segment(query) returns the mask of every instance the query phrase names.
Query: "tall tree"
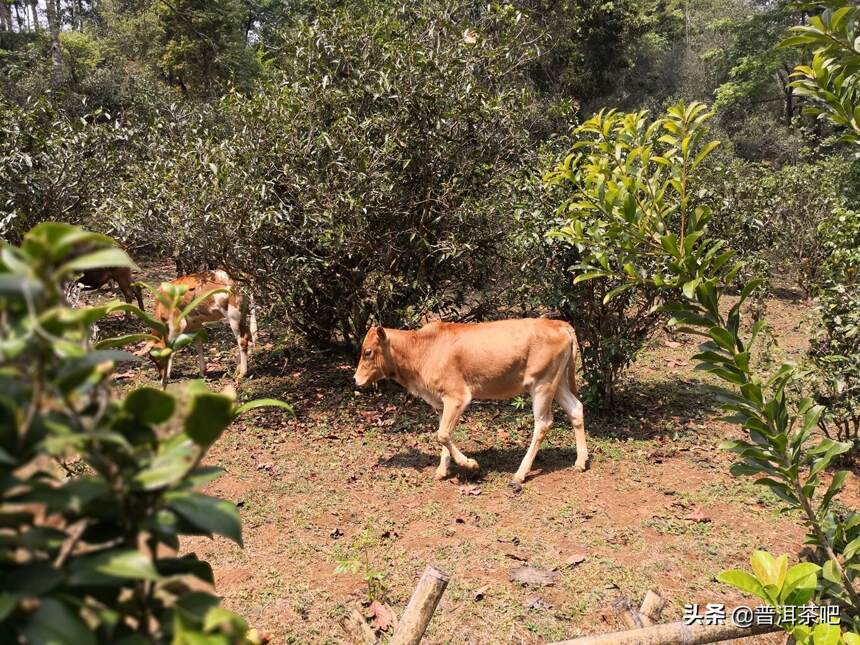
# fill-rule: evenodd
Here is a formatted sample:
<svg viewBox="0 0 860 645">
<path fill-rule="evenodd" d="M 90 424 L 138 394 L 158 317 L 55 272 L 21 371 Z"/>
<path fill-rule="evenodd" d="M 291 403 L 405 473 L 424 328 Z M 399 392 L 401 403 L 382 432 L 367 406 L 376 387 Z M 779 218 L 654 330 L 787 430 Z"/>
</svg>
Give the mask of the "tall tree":
<svg viewBox="0 0 860 645">
<path fill-rule="evenodd" d="M 254 78 L 259 70 L 259 64 L 253 51 L 246 43 L 249 15 L 248 8 L 242 0 L 158 0 L 158 12 L 163 35 L 160 64 L 169 82 L 180 85 L 184 90 L 202 93 L 210 91 L 214 86 L 229 82 L 240 85 L 246 84 Z"/>
<path fill-rule="evenodd" d="M 51 41 L 51 45 L 50 49 L 52 61 L 54 66 L 54 72 L 55 78 L 59 78 L 62 68 L 62 56 L 59 38 L 60 30 L 60 16 L 61 9 L 60 4 L 60 0 L 46 0 L 46 13 L 49 29 Z"/>
</svg>

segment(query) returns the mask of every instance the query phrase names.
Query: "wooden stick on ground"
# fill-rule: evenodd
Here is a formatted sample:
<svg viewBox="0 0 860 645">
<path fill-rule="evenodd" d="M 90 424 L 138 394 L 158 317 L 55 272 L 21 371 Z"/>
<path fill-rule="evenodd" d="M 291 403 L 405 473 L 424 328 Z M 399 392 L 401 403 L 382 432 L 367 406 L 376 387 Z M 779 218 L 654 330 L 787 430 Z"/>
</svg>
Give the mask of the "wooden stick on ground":
<svg viewBox="0 0 860 645">
<path fill-rule="evenodd" d="M 551 645 L 692 645 L 702 645 L 747 637 L 762 634 L 782 631 L 781 626 L 758 625 L 748 628 L 744 628 L 731 625 L 685 625 L 682 621 L 620 632 L 584 637 L 552 643 Z"/>
<path fill-rule="evenodd" d="M 658 593 L 648 589 L 639 611 L 640 617 L 645 627 L 650 626 L 658 623 L 662 612 L 666 605 L 666 600 Z"/>
<path fill-rule="evenodd" d="M 355 645 L 374 645 L 377 640 L 373 630 L 368 624 L 360 611 L 356 607 L 352 607 L 351 611 L 339 621 L 342 629 Z"/>
<path fill-rule="evenodd" d="M 450 579 L 449 575 L 429 564 L 424 571 L 395 630 L 391 640 L 391 645 L 418 645 L 422 638 Z"/>
<path fill-rule="evenodd" d="M 612 603 L 612 608 L 614 612 L 624 623 L 628 628 L 633 629 L 641 628 L 645 626 L 644 622 L 636 609 L 633 605 L 628 597 L 621 595 Z"/>
</svg>

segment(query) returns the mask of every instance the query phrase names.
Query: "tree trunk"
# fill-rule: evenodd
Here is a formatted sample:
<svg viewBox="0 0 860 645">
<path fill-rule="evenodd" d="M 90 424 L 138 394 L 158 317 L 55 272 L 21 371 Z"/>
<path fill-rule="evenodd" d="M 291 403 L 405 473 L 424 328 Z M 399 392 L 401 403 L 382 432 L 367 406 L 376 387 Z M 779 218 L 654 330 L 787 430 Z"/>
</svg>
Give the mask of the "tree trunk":
<svg viewBox="0 0 860 645">
<path fill-rule="evenodd" d="M 30 11 L 32 15 L 31 21 L 32 19 L 31 27 L 33 31 L 40 31 L 40 25 L 38 17 L 38 0 L 30 0 Z"/>
<path fill-rule="evenodd" d="M 5 31 L 12 31 L 13 28 L 12 23 L 11 5 L 8 4 L 0 0 L 0 30 Z"/>
<path fill-rule="evenodd" d="M 795 109 L 795 105 L 793 87 L 791 87 L 790 68 L 782 72 L 776 71 L 776 76 L 783 95 L 784 109 L 784 116 L 787 127 L 791 125 Z"/>
<path fill-rule="evenodd" d="M 62 57 L 59 39 L 60 27 L 59 0 L 46 0 L 46 12 L 51 39 L 51 56 L 54 68 L 54 75 L 55 79 L 60 79 L 62 71 Z"/>
</svg>

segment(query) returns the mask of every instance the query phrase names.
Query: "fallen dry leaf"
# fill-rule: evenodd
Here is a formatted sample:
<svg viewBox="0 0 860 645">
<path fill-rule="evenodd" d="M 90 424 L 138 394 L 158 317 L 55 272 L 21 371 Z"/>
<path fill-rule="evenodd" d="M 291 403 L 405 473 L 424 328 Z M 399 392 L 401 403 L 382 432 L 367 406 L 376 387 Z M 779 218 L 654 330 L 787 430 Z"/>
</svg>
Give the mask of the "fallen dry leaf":
<svg viewBox="0 0 860 645">
<path fill-rule="evenodd" d="M 707 523 L 711 522 L 711 518 L 705 514 L 701 508 L 699 508 L 687 515 L 682 518 L 683 519 L 691 521 L 698 523 Z"/>
<path fill-rule="evenodd" d="M 523 606 L 528 609 L 534 609 L 540 611 L 549 611 L 553 606 L 540 596 L 533 595 L 526 598 L 523 603 Z"/>
<path fill-rule="evenodd" d="M 529 566 L 522 566 L 512 569 L 509 573 L 509 580 L 512 582 L 518 582 L 528 585 L 538 585 L 542 586 L 553 585 L 557 576 L 556 572 Z"/>
<path fill-rule="evenodd" d="M 673 348 L 673 349 L 681 347 L 681 343 L 674 341 L 670 340 L 666 340 L 665 343 L 664 343 L 666 347 Z"/>
<path fill-rule="evenodd" d="M 511 559 L 521 562 L 527 562 L 528 558 L 519 554 L 515 553 L 505 553 L 505 556 Z"/>
<path fill-rule="evenodd" d="M 586 555 L 582 553 L 575 553 L 567 558 L 565 562 L 565 568 L 572 568 L 585 561 Z"/>
<path fill-rule="evenodd" d="M 385 631 L 393 624 L 395 619 L 393 611 L 386 605 L 374 600 L 368 608 L 365 616 L 373 620 L 372 626 L 376 629 L 381 631 Z"/>
<path fill-rule="evenodd" d="M 339 527 L 335 527 L 330 533 L 330 537 L 334 539 L 338 539 L 343 536 L 343 533 Z"/>
<path fill-rule="evenodd" d="M 467 496 L 478 496 L 483 492 L 480 488 L 474 485 L 463 485 L 458 488 L 460 494 Z"/>
</svg>

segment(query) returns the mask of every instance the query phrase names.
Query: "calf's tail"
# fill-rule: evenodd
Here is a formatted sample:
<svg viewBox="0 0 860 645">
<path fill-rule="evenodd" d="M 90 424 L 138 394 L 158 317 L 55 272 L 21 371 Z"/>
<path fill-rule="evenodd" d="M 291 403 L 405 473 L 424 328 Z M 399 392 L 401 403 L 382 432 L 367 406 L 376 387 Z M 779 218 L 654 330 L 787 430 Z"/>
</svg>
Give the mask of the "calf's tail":
<svg viewBox="0 0 860 645">
<path fill-rule="evenodd" d="M 246 293 L 241 297 L 240 306 L 240 332 L 252 345 L 256 346 L 257 342 L 257 329 L 256 309 L 252 293 Z"/>
<path fill-rule="evenodd" d="M 579 345 L 575 331 L 572 326 L 569 329 L 571 348 L 571 352 L 567 367 L 567 374 L 569 389 L 576 396 L 578 396 L 578 385 L 576 375 L 577 365 L 577 358 L 579 354 Z"/>
<path fill-rule="evenodd" d="M 256 314 L 256 309 L 254 301 L 253 294 L 249 294 L 250 321 L 249 323 L 252 343 L 256 348 L 257 342 L 257 334 L 258 330 Z"/>
</svg>

